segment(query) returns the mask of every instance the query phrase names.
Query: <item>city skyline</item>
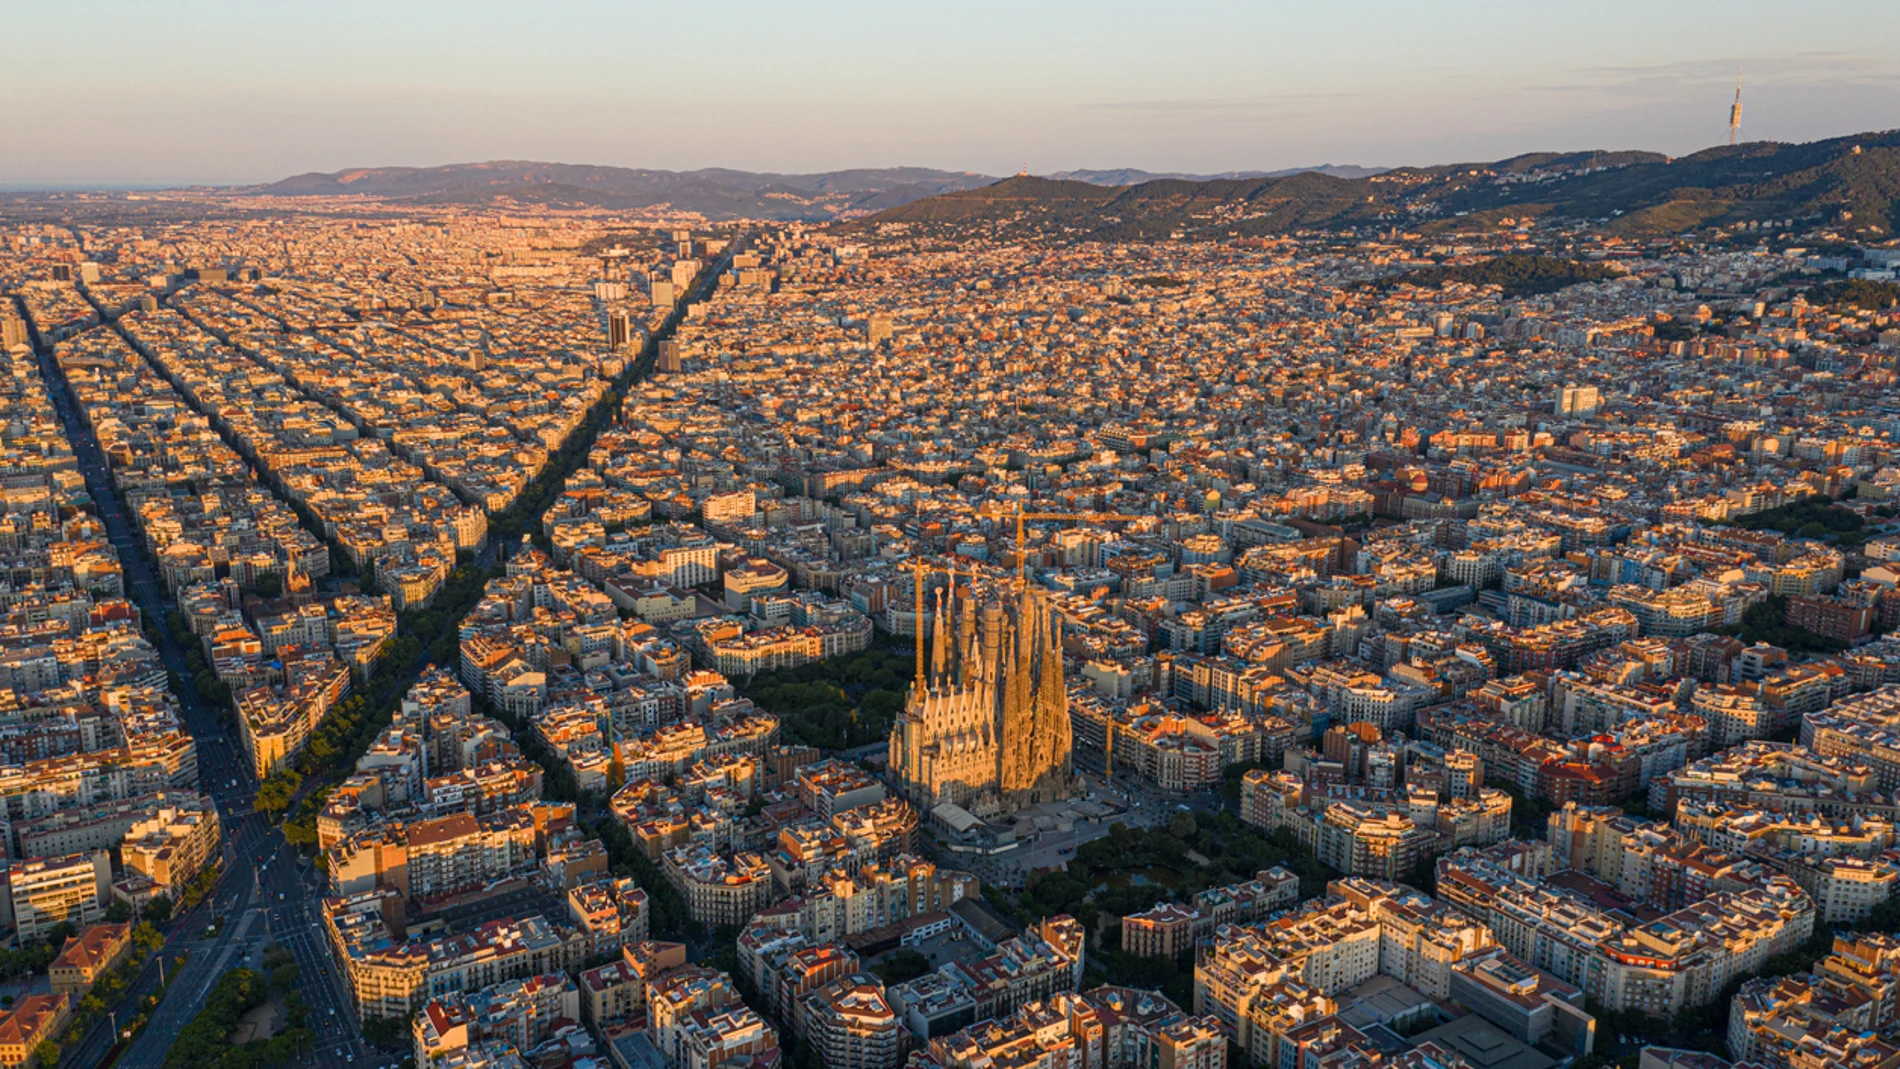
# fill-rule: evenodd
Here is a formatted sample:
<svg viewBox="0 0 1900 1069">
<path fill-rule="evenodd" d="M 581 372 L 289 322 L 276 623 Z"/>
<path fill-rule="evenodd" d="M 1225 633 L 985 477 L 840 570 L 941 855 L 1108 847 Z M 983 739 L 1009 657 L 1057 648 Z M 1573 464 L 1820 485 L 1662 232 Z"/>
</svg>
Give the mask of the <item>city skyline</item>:
<svg viewBox="0 0 1900 1069">
<path fill-rule="evenodd" d="M 81 0 L 10 12 L 0 114 L 0 1030 L 0 1069 L 264 1066 L 365 1069 L 1900 1069 L 1900 91 L 1900 24 L 1891 3 L 1257 4 L 618 5 L 589 0 L 146 6 Z"/>
<path fill-rule="evenodd" d="M 894 14 L 848 2 L 796 13 L 764 9 L 717 26 L 683 13 L 573 4 L 531 16 L 495 9 L 410 5 L 391 11 L 342 4 L 319 13 L 253 12 L 221 2 L 190 5 L 162 21 L 132 21 L 137 10 L 114 2 L 39 8 L 16 16 L 23 39 L 85 42 L 79 69 L 59 49 L 27 50 L 0 95 L 0 132 L 31 149 L 0 161 L 0 188 L 254 184 L 314 170 L 526 159 L 684 170 L 715 166 L 785 173 L 905 165 L 999 174 L 1121 167 L 1200 173 L 1342 164 L 1397 166 L 1491 160 L 1529 151 L 1638 148 L 1680 155 L 1723 142 L 1736 68 L 1749 70 L 1743 140 L 1803 141 L 1889 126 L 1900 81 L 1900 27 L 1875 3 L 1834 4 L 1819 12 L 1766 1 L 1745 5 L 1597 6 L 1586 12 L 1515 12 L 1503 19 L 1479 3 L 1412 9 L 1374 3 L 1324 11 L 1212 3 L 1111 19 L 1064 2 L 1022 11 L 986 4 Z"/>
</svg>

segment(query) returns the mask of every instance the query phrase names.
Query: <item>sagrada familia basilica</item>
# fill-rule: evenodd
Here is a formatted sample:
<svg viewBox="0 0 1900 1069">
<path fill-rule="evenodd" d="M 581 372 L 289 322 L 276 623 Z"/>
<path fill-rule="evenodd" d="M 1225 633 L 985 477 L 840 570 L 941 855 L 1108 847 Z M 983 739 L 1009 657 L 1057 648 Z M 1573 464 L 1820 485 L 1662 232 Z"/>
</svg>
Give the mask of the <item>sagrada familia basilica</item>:
<svg viewBox="0 0 1900 1069">
<path fill-rule="evenodd" d="M 986 819 L 1007 815 L 1035 804 L 1067 798 L 1078 789 L 1071 762 L 1071 731 L 1058 624 L 1046 594 L 1033 588 L 1005 594 L 960 593 L 953 587 L 947 596 L 939 591 L 926 667 L 911 688 L 907 705 L 890 738 L 890 766 L 908 799 L 926 811 L 947 801 Z"/>
</svg>

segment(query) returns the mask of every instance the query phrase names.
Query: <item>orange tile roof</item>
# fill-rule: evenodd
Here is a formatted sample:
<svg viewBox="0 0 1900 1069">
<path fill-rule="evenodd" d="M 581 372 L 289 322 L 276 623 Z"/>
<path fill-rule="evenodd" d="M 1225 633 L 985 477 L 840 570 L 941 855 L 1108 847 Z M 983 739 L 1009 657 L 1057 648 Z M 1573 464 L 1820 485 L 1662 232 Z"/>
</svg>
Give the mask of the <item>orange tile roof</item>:
<svg viewBox="0 0 1900 1069">
<path fill-rule="evenodd" d="M 54 995 L 31 995 L 20 999 L 10 1011 L 0 1015 L 0 1046 L 29 1044 L 36 1041 L 49 1018 L 55 1018 L 64 1011 L 64 1005 L 71 1000 L 68 994 Z"/>
<path fill-rule="evenodd" d="M 77 936 L 68 938 L 60 954 L 52 964 L 52 968 L 99 969 L 112 957 L 116 947 L 126 939 L 130 928 L 129 923 L 92 925 Z"/>
</svg>

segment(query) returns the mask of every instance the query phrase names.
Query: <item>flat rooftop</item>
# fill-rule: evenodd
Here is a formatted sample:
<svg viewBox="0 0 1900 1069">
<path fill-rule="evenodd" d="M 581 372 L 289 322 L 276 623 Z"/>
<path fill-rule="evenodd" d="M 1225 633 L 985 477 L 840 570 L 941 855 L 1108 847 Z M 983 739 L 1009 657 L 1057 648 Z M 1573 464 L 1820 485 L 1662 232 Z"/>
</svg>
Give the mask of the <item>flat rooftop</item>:
<svg viewBox="0 0 1900 1069">
<path fill-rule="evenodd" d="M 1555 1060 L 1516 1039 L 1476 1014 L 1471 1014 L 1446 1023 L 1413 1037 L 1414 1045 L 1432 1042 L 1463 1057 L 1477 1069 L 1555 1069 Z"/>
</svg>

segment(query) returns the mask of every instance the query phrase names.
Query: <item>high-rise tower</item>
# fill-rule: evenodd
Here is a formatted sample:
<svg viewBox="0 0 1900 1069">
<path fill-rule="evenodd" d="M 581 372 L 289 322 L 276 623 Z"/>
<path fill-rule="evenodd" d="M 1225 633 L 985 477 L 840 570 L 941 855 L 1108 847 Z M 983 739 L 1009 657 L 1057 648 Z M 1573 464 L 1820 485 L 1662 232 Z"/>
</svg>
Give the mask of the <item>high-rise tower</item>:
<svg viewBox="0 0 1900 1069">
<path fill-rule="evenodd" d="M 1735 145 L 1741 121 L 1742 111 L 1741 91 L 1742 87 L 1742 72 L 1738 67 L 1738 73 L 1734 99 L 1729 115 L 1729 145 Z"/>
</svg>

